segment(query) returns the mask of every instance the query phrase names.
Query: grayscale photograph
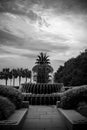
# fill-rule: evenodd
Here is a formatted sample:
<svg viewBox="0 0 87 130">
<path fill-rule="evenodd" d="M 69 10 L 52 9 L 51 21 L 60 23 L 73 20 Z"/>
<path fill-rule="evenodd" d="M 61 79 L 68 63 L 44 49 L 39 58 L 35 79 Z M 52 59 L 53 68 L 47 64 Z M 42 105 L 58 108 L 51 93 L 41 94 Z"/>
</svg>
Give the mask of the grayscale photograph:
<svg viewBox="0 0 87 130">
<path fill-rule="evenodd" d="M 0 0 L 0 130 L 87 130 L 87 0 Z"/>
</svg>

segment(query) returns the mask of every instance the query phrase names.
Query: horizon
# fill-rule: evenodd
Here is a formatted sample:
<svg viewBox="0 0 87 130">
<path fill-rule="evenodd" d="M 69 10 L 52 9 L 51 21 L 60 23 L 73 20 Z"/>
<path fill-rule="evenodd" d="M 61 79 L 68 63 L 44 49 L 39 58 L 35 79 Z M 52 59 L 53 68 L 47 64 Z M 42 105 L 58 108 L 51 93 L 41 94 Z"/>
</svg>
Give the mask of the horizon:
<svg viewBox="0 0 87 130">
<path fill-rule="evenodd" d="M 0 70 L 3 68 L 7 67 L 12 69 L 13 68 L 28 68 L 31 70 L 35 63 L 37 56 L 40 52 L 46 52 L 49 57 L 51 64 L 54 69 L 55 72 L 61 64 L 62 65 L 68 60 L 73 57 L 79 56 L 80 52 L 81 52 L 87 48 L 87 2 L 86 0 L 80 1 L 82 0 L 53 0 L 21 0 L 1 0 L 0 3 Z"/>
<path fill-rule="evenodd" d="M 0 68 L 0 71 L 2 71 L 2 69 L 7 68 L 11 69 L 9 70 L 16 69 L 22 69 L 20 68 L 25 69 L 27 69 L 31 71 L 32 71 L 32 69 L 35 65 L 35 62 L 32 67 L 31 65 L 31 69 L 27 64 L 27 66 L 22 66 L 18 67 L 20 66 L 14 67 L 13 66 L 11 67 L 7 66 Z M 77 58 L 76 57 L 72 57 L 63 63 L 59 65 L 57 65 L 56 69 L 53 68 L 53 73 L 54 73 L 58 70 L 60 66 L 64 66 L 64 63 L 73 58 Z M 52 65 L 50 61 L 50 65 L 53 67 Z M 78 56 L 81 52 L 77 55 Z M 84 49 L 83 53 L 85 51 Z M 40 53 L 39 52 L 39 54 L 40 54 Z M 37 57 L 36 56 L 36 58 L 37 58 Z M 36 59 L 35 58 L 35 60 L 36 60 Z M 58 67 L 58 68 L 57 69 L 57 67 Z"/>
</svg>

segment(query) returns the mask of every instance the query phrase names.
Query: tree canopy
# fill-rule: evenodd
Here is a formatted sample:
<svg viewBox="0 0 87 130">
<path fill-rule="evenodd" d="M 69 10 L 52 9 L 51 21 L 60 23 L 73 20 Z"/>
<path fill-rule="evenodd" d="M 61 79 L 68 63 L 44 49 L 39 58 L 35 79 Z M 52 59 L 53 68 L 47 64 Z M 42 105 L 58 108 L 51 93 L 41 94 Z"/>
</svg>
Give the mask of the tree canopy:
<svg viewBox="0 0 87 130">
<path fill-rule="evenodd" d="M 87 84 L 87 52 L 85 49 L 85 51 L 79 54 L 76 58 L 72 58 L 65 62 L 64 65 L 65 66 L 60 66 L 54 76 L 55 83 L 56 82 L 60 82 L 64 83 L 65 86 L 74 86 Z"/>
</svg>

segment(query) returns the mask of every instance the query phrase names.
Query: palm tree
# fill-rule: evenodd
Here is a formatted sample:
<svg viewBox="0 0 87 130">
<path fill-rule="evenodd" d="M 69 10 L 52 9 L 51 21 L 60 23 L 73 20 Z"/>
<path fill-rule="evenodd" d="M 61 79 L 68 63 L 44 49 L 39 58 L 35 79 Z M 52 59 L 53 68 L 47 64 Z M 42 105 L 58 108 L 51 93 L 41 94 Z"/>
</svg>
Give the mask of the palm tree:
<svg viewBox="0 0 87 130">
<path fill-rule="evenodd" d="M 36 64 L 33 68 L 32 70 L 34 70 L 32 71 L 37 73 L 37 83 L 48 83 L 49 81 L 49 73 L 52 73 L 53 71 L 53 69 L 50 64 L 50 60 L 47 58 L 50 57 L 46 55 L 46 53 L 41 52 L 39 56 L 38 54 L 38 58 L 36 60 L 35 64 Z"/>
<path fill-rule="evenodd" d="M 13 80 L 13 86 L 15 86 L 15 78 L 19 77 L 18 76 L 17 70 L 16 69 L 12 69 L 11 71 Z"/>
<path fill-rule="evenodd" d="M 27 84 L 27 78 L 31 78 L 31 71 L 27 69 L 24 69 L 23 75 L 24 75 L 26 81 L 25 81 Z"/>
<path fill-rule="evenodd" d="M 11 87 L 12 81 L 12 71 L 9 72 L 9 73 L 10 85 Z"/>
<path fill-rule="evenodd" d="M 3 78 L 3 72 L 1 70 L 0 75 L 0 80 L 3 80 L 4 76 Z"/>
<path fill-rule="evenodd" d="M 22 68 L 18 68 L 17 71 L 19 79 L 19 87 L 21 83 L 21 79 L 23 76 L 23 69 Z"/>
<path fill-rule="evenodd" d="M 6 82 L 6 86 L 7 86 L 7 82 L 9 77 L 10 69 L 8 68 L 3 68 L 2 72 L 3 78 L 3 80 L 4 78 Z"/>
</svg>

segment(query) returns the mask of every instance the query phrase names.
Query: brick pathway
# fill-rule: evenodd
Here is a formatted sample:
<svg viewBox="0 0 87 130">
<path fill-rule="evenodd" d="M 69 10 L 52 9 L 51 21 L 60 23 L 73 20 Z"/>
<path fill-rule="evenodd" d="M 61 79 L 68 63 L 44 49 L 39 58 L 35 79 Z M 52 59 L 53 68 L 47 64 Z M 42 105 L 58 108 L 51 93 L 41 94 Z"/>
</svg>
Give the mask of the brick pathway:
<svg viewBox="0 0 87 130">
<path fill-rule="evenodd" d="M 61 118 L 60 114 L 59 113 L 56 108 L 56 106 L 30 106 L 29 109 L 29 111 L 26 117 L 22 130 L 67 130 L 63 121 Z"/>
</svg>

